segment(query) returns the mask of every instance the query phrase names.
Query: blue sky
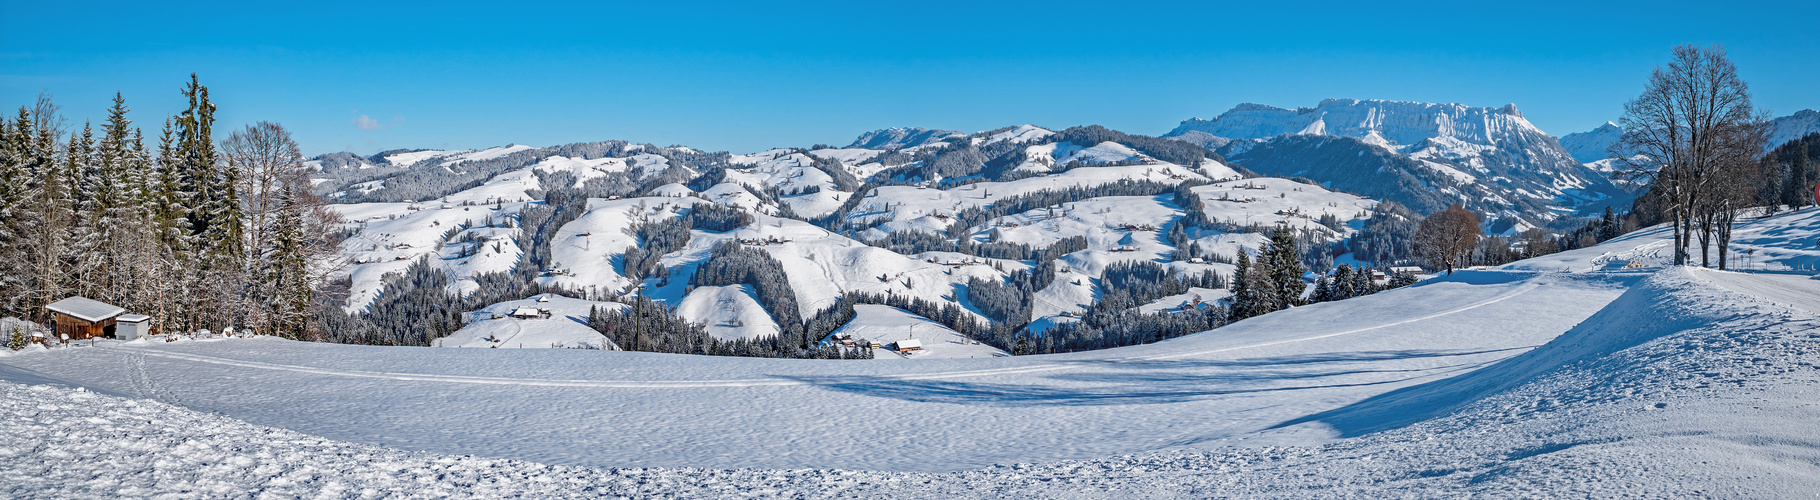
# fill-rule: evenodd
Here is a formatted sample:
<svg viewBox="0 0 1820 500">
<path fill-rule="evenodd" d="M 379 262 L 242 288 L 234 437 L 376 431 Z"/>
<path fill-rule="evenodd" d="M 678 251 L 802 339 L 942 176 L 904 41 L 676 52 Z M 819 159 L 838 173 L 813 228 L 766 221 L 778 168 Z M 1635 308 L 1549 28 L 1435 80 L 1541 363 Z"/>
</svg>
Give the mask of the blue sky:
<svg viewBox="0 0 1820 500">
<path fill-rule="evenodd" d="M 1099 124 L 1133 133 L 1160 135 L 1187 117 L 1211 117 L 1241 102 L 1308 107 L 1327 97 L 1375 98 L 1497 106 L 1515 102 L 1533 123 L 1555 136 L 1588 129 L 1614 118 L 1676 43 L 1725 44 L 1762 106 L 1779 115 L 1820 106 L 1820 2 L 1574 3 L 1327 3 L 979 2 L 709 3 L 656 2 L 583 4 L 330 2 L 105 2 L 0 0 L 0 104 L 12 109 L 49 90 L 74 122 L 100 119 L 114 91 L 123 92 L 148 134 L 183 104 L 178 91 L 191 72 L 198 72 L 220 106 L 218 132 L 263 119 L 290 127 L 308 155 L 345 150 L 366 154 L 393 148 L 476 148 L 513 143 L 540 146 L 611 138 L 743 153 L 777 146 L 843 145 L 863 131 L 893 126 L 921 126 L 974 131 L 1024 123 L 1053 127 Z"/>
</svg>

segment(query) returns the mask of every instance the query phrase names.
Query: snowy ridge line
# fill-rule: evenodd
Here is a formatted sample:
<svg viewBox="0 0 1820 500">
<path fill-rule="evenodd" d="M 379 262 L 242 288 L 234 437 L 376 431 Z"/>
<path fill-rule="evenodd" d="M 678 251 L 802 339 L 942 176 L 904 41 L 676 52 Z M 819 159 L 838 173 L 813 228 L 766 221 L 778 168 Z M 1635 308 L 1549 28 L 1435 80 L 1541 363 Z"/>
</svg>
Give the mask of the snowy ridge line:
<svg viewBox="0 0 1820 500">
<path fill-rule="evenodd" d="M 1529 282 L 1510 292 L 1487 300 L 1453 309 L 1415 318 L 1338 332 L 1294 339 L 1281 340 L 1249 345 L 1226 347 L 1182 353 L 1175 353 L 1140 357 L 1131 359 L 1148 361 L 1171 359 L 1238 350 L 1317 340 L 1359 333 L 1394 326 L 1407 324 L 1459 313 L 1494 304 L 1525 294 L 1540 287 L 1537 283 Z"/>
<path fill-rule="evenodd" d="M 335 376 L 412 381 L 551 387 L 646 388 L 692 388 L 832 385 L 837 382 L 821 382 L 791 379 L 747 379 L 684 381 L 570 380 L 526 379 L 515 378 L 337 370 L 186 354 L 142 351 L 143 355 L 154 356 L 220 365 Z M 935 373 L 930 374 L 885 376 L 873 377 L 882 381 L 932 380 L 1030 373 L 1057 370 L 1068 366 L 1059 364 Z"/>
</svg>

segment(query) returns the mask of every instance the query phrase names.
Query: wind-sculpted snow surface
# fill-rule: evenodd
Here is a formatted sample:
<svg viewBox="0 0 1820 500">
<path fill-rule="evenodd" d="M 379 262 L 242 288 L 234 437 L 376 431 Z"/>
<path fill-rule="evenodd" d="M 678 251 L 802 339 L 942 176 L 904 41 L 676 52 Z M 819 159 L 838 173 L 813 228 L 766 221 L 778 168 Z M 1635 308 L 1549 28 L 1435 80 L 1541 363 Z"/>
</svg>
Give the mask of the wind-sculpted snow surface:
<svg viewBox="0 0 1820 500">
<path fill-rule="evenodd" d="M 973 372 L 945 368 L 911 377 L 867 376 L 854 361 L 769 362 L 703 375 L 745 377 L 624 393 L 667 413 L 634 417 L 599 387 L 486 404 L 496 413 L 470 413 L 471 393 L 499 385 L 524 394 L 540 387 L 508 384 L 581 377 L 630 378 L 658 367 L 657 378 L 681 378 L 684 372 L 648 360 L 702 358 L 610 353 L 636 365 L 622 371 L 581 365 L 561 351 L 512 351 L 502 363 L 466 364 L 463 375 L 429 375 L 459 357 L 402 355 L 456 350 L 357 349 L 266 341 L 107 344 L 10 355 L 0 371 L 0 415 L 10 424 L 0 436 L 0 489 L 13 496 L 90 497 L 178 495 L 478 497 L 679 496 L 981 498 L 1054 498 L 1491 496 L 1798 497 L 1820 488 L 1820 451 L 1810 403 L 1820 357 L 1820 293 L 1795 294 L 1774 302 L 1735 291 L 1788 276 L 1751 276 L 1674 267 L 1647 277 L 1575 279 L 1503 273 L 1469 273 L 1461 279 L 1278 313 L 1235 325 L 1263 325 L 1215 343 L 1208 333 L 1118 352 L 1120 356 L 1038 356 L 1026 363 L 966 363 Z M 649 458 L 678 450 L 668 440 L 701 441 L 708 453 L 689 466 L 746 461 L 758 468 L 593 468 L 558 458 L 478 449 L 480 443 L 537 439 L 611 449 Z M 1354 327 L 1319 328 L 1335 311 L 1301 312 L 1386 297 L 1435 300 L 1475 287 L 1488 291 L 1412 314 L 1354 317 Z M 1083 460 L 1056 460 L 1039 445 L 993 460 L 1001 465 L 941 461 L 1001 444 L 1009 436 L 1074 449 Z M 931 442 L 953 444 L 935 458 L 943 467 L 884 467 L 867 459 L 902 447 L 928 451 Z M 752 428 L 751 408 L 788 403 L 789 410 L 768 415 L 792 425 Z M 706 434 L 644 442 L 635 438 L 673 425 Z M 1046 417 L 1053 408 L 1099 424 L 1087 428 Z M 315 364 L 324 374 L 259 368 L 288 362 Z M 781 465 L 839 448 L 815 469 Z M 1144 444 L 1112 453 L 1091 443 L 1112 438 Z M 354 368 L 389 359 L 393 379 Z M 747 434 L 779 444 L 748 447 L 729 437 Z M 90 375 L 97 363 L 127 367 L 126 374 Z M 541 428 L 542 412 L 566 421 L 555 433 Z M 317 436 L 243 422 L 232 417 L 296 428 Z M 934 468 L 963 470 L 948 472 L 867 471 Z M 777 434 L 788 427 L 809 427 L 807 435 Z"/>
</svg>

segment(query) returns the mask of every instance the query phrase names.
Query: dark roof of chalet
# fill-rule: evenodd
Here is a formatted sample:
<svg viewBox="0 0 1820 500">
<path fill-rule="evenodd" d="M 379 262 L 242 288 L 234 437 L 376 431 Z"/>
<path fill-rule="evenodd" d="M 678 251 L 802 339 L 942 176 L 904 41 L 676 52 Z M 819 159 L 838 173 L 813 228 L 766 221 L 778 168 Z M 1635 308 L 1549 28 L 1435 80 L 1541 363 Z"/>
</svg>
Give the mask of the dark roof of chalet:
<svg viewBox="0 0 1820 500">
<path fill-rule="evenodd" d="M 78 296 L 73 296 L 47 305 L 45 309 L 90 322 L 99 322 L 119 315 L 125 312 L 124 308 Z"/>
</svg>

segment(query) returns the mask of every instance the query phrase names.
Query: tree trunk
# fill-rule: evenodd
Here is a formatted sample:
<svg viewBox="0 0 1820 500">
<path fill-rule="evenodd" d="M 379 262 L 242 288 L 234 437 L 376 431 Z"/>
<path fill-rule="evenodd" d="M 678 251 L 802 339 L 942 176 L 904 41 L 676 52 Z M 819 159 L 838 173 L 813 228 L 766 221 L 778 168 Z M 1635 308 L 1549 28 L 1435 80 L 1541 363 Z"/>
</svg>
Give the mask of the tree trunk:
<svg viewBox="0 0 1820 500">
<path fill-rule="evenodd" d="M 1732 231 L 1732 227 L 1736 217 L 1736 211 L 1727 203 L 1719 214 L 1720 219 L 1717 228 L 1719 263 L 1719 270 L 1728 270 L 1729 247 Z"/>
<path fill-rule="evenodd" d="M 1674 240 L 1674 256 L 1673 261 L 1676 266 L 1686 265 L 1687 261 L 1686 249 L 1686 245 L 1685 241 L 1686 237 L 1683 227 L 1682 212 L 1678 206 L 1670 210 L 1674 219 L 1671 223 L 1673 228 Z"/>
<path fill-rule="evenodd" d="M 1711 213 L 1698 215 L 1699 233 L 1697 239 L 1701 243 L 1702 267 L 1712 267 L 1709 253 L 1715 225 L 1713 219 L 1715 215 Z"/>
</svg>

